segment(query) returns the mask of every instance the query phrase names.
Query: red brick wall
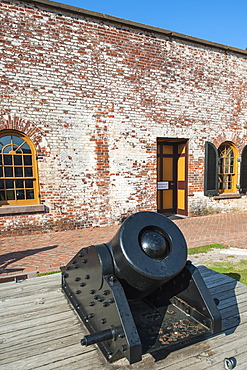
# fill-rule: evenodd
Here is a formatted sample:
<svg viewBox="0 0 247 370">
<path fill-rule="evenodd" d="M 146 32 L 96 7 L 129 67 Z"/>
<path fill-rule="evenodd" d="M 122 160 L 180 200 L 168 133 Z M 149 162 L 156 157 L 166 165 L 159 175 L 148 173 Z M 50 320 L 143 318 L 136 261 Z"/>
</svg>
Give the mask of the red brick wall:
<svg viewBox="0 0 247 370">
<path fill-rule="evenodd" d="M 195 44 L 156 33 L 119 25 L 77 14 L 71 13 L 62 9 L 58 10 L 41 5 L 5 1 L 0 4 L 0 37 L 3 42 L 1 52 L 0 64 L 1 72 L 0 130 L 12 127 L 28 135 L 37 147 L 41 200 L 50 212 L 30 215 L 0 216 L 0 231 L 5 234 L 47 231 L 70 228 L 99 226 L 117 223 L 128 214 L 142 210 L 156 210 L 156 137 L 189 138 L 189 214 L 199 214 L 236 209 L 247 209 L 246 199 L 225 201 L 223 205 L 203 196 L 204 144 L 207 139 L 218 146 L 225 140 L 234 142 L 240 154 L 246 142 L 247 98 L 247 64 L 245 56 L 229 51 L 223 51 L 212 46 Z"/>
</svg>

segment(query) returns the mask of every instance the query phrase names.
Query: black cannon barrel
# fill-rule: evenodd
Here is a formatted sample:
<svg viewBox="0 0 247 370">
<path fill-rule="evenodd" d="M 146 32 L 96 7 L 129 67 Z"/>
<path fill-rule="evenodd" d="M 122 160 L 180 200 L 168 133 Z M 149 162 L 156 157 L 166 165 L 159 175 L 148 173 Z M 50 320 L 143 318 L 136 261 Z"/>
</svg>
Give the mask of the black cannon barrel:
<svg viewBox="0 0 247 370">
<path fill-rule="evenodd" d="M 106 244 L 111 252 L 113 258 L 115 270 L 115 274 L 121 281 L 125 289 L 126 293 L 136 298 L 142 295 L 147 295 L 174 277 L 182 270 L 185 265 L 187 257 L 187 245 L 182 233 L 175 223 L 163 215 L 154 212 L 144 211 L 135 214 L 127 218 L 111 241 Z"/>
</svg>

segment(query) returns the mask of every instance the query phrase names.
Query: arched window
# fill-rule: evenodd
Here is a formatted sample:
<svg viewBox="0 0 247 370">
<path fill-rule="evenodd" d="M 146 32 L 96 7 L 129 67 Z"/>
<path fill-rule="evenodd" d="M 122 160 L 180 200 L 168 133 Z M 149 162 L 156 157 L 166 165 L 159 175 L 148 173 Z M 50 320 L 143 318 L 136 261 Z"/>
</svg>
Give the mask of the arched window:
<svg viewBox="0 0 247 370">
<path fill-rule="evenodd" d="M 0 206 L 12 206 L 40 204 L 36 154 L 36 150 L 31 140 L 26 135 L 14 130 L 4 130 L 0 132 Z"/>
<path fill-rule="evenodd" d="M 234 145 L 230 142 L 222 143 L 218 149 L 218 189 L 219 193 L 233 193 L 237 191 L 237 151 Z"/>
</svg>

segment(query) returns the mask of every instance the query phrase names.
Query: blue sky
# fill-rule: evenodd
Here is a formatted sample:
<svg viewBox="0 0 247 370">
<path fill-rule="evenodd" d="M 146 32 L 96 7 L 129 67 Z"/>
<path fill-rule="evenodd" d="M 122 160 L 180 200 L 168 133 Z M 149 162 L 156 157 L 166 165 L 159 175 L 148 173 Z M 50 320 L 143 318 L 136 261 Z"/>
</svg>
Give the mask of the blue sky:
<svg viewBox="0 0 247 370">
<path fill-rule="evenodd" d="M 243 49 L 247 48 L 247 0 L 148 0 L 124 0 L 120 1 L 114 0 L 56 0 L 59 2 L 85 9 L 94 11 L 153 26 L 188 35 L 223 44 Z"/>
</svg>

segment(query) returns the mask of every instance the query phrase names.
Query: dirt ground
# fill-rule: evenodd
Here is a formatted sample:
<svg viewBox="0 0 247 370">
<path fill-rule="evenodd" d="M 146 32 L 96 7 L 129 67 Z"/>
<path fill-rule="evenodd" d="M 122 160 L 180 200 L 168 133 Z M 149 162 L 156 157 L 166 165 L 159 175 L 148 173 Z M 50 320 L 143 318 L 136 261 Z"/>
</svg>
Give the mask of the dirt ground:
<svg viewBox="0 0 247 370">
<path fill-rule="evenodd" d="M 236 248 L 230 247 L 231 248 L 221 249 L 216 249 L 209 251 L 205 253 L 200 253 L 193 255 L 189 255 L 188 258 L 189 259 L 195 262 L 205 262 L 209 261 L 216 262 L 223 262 L 227 260 L 227 261 L 232 262 L 239 262 L 243 260 L 247 261 L 247 250 L 245 249 Z"/>
</svg>

